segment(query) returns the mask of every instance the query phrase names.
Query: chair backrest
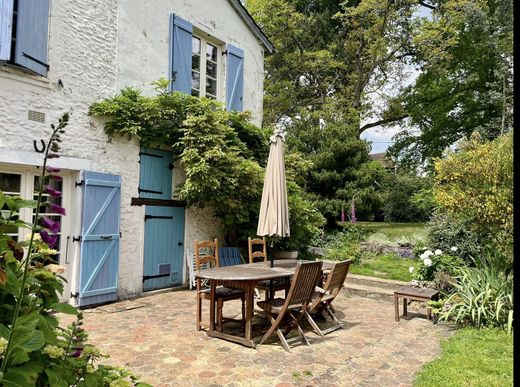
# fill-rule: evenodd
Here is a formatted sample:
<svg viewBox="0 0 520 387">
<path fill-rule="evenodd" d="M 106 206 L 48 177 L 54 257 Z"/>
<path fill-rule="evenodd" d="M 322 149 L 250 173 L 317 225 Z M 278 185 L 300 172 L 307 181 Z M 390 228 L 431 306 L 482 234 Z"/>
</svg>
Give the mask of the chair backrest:
<svg viewBox="0 0 520 387">
<path fill-rule="evenodd" d="M 267 250 L 265 237 L 261 238 L 254 238 L 248 237 L 249 264 L 257 261 L 262 260 L 266 263 L 268 259 L 267 256 Z M 257 247 L 260 246 L 260 249 Z"/>
<path fill-rule="evenodd" d="M 298 262 L 296 268 L 286 300 L 284 307 L 297 304 L 302 304 L 310 301 L 315 289 L 315 287 L 321 277 L 322 271 L 322 261 L 311 261 L 307 262 Z"/>
<path fill-rule="evenodd" d="M 200 241 L 196 240 L 194 241 L 195 261 L 195 266 L 197 271 L 201 269 L 201 266 L 206 264 L 210 267 L 220 267 L 219 256 L 218 239 L 213 240 Z"/>
<path fill-rule="evenodd" d="M 327 277 L 327 279 L 323 287 L 323 291 L 336 295 L 340 291 L 343 286 L 351 264 L 351 260 L 344 261 L 335 263 L 333 267 Z"/>
<path fill-rule="evenodd" d="M 240 249 L 237 247 L 219 247 L 219 263 L 220 267 L 237 265 L 243 263 L 240 253 Z"/>
</svg>

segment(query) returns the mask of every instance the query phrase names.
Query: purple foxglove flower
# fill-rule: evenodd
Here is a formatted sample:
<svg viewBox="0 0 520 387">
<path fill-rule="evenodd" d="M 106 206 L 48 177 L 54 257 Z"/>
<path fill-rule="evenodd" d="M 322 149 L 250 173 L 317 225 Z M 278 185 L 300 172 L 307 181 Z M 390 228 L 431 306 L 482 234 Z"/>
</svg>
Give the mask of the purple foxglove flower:
<svg viewBox="0 0 520 387">
<path fill-rule="evenodd" d="M 47 172 L 52 173 L 56 173 L 61 171 L 60 169 L 51 167 L 49 166 L 46 167 Z"/>
<path fill-rule="evenodd" d="M 61 181 L 63 180 L 62 176 L 56 175 L 48 175 L 50 178 L 56 181 Z"/>
<path fill-rule="evenodd" d="M 40 232 L 40 234 L 42 241 L 46 243 L 49 247 L 53 248 L 56 244 L 57 240 L 57 237 L 58 236 L 49 234 L 47 231 L 44 230 Z"/>
<path fill-rule="evenodd" d="M 49 194 L 49 195 L 53 197 L 57 197 L 57 198 L 62 196 L 62 192 L 60 191 L 55 190 L 51 185 L 47 185 L 46 187 L 45 185 L 45 192 Z"/>
<path fill-rule="evenodd" d="M 55 234 L 59 232 L 60 230 L 60 223 L 55 221 L 48 217 L 45 217 L 45 215 L 42 219 L 42 226 L 46 228 L 50 231 Z"/>
<path fill-rule="evenodd" d="M 56 213 L 64 215 L 66 214 L 65 210 L 66 209 L 58 205 L 50 203 L 47 203 L 49 210 L 52 213 Z"/>
<path fill-rule="evenodd" d="M 82 350 L 76 350 L 70 354 L 70 356 L 76 358 L 80 356 L 81 356 Z"/>
</svg>

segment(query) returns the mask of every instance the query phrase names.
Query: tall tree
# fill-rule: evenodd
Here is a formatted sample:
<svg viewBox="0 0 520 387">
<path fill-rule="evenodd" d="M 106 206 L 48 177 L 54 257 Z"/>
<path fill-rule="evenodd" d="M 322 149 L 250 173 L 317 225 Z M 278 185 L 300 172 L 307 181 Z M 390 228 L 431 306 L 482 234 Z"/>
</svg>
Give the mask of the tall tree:
<svg viewBox="0 0 520 387">
<path fill-rule="evenodd" d="M 510 130 L 513 126 L 513 0 L 432 0 L 423 4 L 431 9 L 431 18 L 423 19 L 414 42 L 415 52 L 414 61 L 421 72 L 415 83 L 404 91 L 400 98 L 410 119 L 409 126 L 396 137 L 397 142 L 391 149 L 391 153 L 407 164 L 417 164 L 442 155 L 444 150 L 462 138 L 468 138 L 474 130 L 485 138 L 492 139 Z"/>
</svg>

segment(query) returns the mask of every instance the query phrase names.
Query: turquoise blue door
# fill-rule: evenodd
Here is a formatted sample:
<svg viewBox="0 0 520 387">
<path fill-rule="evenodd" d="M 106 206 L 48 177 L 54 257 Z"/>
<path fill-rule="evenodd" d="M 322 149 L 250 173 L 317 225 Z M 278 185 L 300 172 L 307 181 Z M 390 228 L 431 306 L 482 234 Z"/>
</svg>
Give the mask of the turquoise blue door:
<svg viewBox="0 0 520 387">
<path fill-rule="evenodd" d="M 172 152 L 156 149 L 142 147 L 140 155 L 140 173 L 139 194 L 141 198 L 149 199 L 145 209 L 145 227 L 143 285 L 143 290 L 150 290 L 174 286 L 182 284 L 183 257 L 184 247 L 184 225 L 185 213 L 184 208 L 164 206 L 164 201 L 172 200 Z M 153 204 L 156 199 L 157 205 Z"/>
<path fill-rule="evenodd" d="M 144 261 L 143 290 L 151 290 L 174 286 L 182 284 L 183 273 L 184 231 L 185 209 L 180 207 L 146 206 L 145 213 L 145 228 Z"/>
<path fill-rule="evenodd" d="M 119 261 L 120 223 L 121 176 L 96 172 L 84 171 L 84 178 L 82 220 L 80 242 L 80 275 L 78 300 L 79 306 L 83 306 L 117 300 L 118 269 Z"/>
</svg>

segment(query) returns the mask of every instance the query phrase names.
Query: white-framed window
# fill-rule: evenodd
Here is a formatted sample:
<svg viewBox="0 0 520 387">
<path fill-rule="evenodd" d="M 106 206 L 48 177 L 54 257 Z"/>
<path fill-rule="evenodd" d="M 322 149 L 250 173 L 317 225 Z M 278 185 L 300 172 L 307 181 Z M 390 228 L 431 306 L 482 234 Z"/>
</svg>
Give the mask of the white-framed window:
<svg viewBox="0 0 520 387">
<path fill-rule="evenodd" d="M 0 63 L 11 65 L 46 77 L 49 69 L 48 60 L 48 49 L 50 6 L 50 0 L 0 0 Z"/>
<path fill-rule="evenodd" d="M 192 58 L 191 95 L 198 97 L 205 97 L 213 99 L 221 100 L 221 96 L 222 60 L 222 47 L 214 41 L 202 37 L 194 34 L 192 37 Z"/>
<path fill-rule="evenodd" d="M 0 166 L 0 190 L 7 194 L 29 200 L 35 200 L 37 199 L 41 177 L 38 169 L 23 170 L 22 168 L 18 169 L 6 169 Z M 66 242 L 62 237 L 64 230 L 68 228 L 68 222 L 67 217 L 57 213 L 50 213 L 47 206 L 41 206 L 40 211 L 40 216 L 46 216 L 55 221 L 59 222 L 61 226 L 58 235 L 58 239 L 55 248 L 59 252 L 53 257 L 56 263 L 60 263 L 62 253 L 66 248 Z M 44 200 L 49 202 L 66 208 L 70 206 L 69 199 L 70 195 L 67 189 L 70 176 L 66 173 L 62 175 L 63 180 L 51 180 L 46 184 L 50 184 L 54 189 L 63 193 L 62 197 L 58 198 L 53 198 L 44 192 Z M 21 242 L 30 236 L 31 230 L 29 229 L 12 227 L 14 228 L 6 232 L 16 240 Z M 22 220 L 29 222 L 34 222 L 35 209 L 22 208 L 18 217 Z"/>
</svg>

